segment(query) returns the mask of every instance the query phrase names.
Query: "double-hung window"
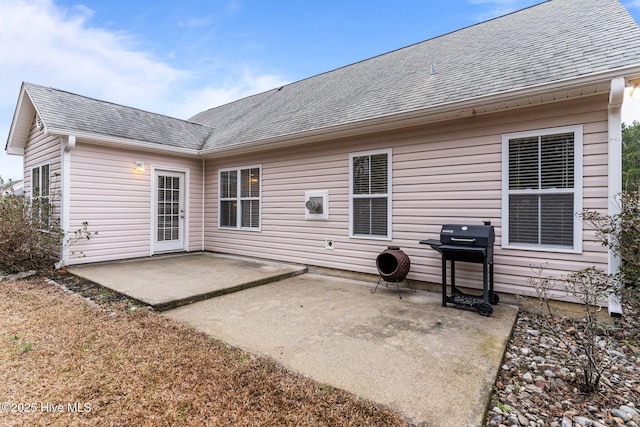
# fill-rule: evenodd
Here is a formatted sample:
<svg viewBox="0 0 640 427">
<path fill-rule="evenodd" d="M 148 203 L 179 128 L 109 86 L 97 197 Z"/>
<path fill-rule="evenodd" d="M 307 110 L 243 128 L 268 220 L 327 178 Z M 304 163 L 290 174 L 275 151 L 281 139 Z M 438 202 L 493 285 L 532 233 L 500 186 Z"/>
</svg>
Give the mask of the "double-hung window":
<svg viewBox="0 0 640 427">
<path fill-rule="evenodd" d="M 31 169 L 31 197 L 32 195 L 34 221 L 40 224 L 41 230 L 48 230 L 50 226 L 50 166 L 46 164 Z"/>
<path fill-rule="evenodd" d="M 506 247 L 571 252 L 582 252 L 582 227 L 577 215 L 582 209 L 582 126 L 573 126 L 503 136 L 503 201 L 502 246 Z"/>
<path fill-rule="evenodd" d="M 261 166 L 250 166 L 241 168 L 225 169 L 219 171 L 219 181 L 220 185 L 219 192 L 219 226 L 223 228 L 232 228 L 239 229 L 260 230 L 261 202 Z"/>
<path fill-rule="evenodd" d="M 370 238 L 391 239 L 391 159 L 391 149 L 356 153 L 352 153 L 349 158 L 350 162 L 350 236 Z"/>
</svg>

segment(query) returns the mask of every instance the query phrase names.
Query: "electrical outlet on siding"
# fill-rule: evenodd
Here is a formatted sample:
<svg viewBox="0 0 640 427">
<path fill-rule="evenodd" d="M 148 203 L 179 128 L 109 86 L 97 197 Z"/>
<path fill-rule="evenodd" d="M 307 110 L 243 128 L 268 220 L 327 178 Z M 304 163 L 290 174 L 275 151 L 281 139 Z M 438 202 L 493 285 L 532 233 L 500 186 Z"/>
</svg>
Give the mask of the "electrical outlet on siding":
<svg viewBox="0 0 640 427">
<path fill-rule="evenodd" d="M 332 239 L 325 239 L 325 249 L 330 250 L 334 250 L 334 240 Z"/>
</svg>

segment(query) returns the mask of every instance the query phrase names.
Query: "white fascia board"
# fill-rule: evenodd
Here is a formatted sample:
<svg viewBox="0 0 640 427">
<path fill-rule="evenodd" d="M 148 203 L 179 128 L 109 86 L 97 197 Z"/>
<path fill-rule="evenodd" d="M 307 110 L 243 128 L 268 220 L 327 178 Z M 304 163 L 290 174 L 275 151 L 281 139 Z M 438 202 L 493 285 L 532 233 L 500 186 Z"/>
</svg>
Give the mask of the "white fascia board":
<svg viewBox="0 0 640 427">
<path fill-rule="evenodd" d="M 328 138 L 337 138 L 395 129 L 407 126 L 432 123 L 473 116 L 477 113 L 476 109 L 481 106 L 551 94 L 578 88 L 607 84 L 607 90 L 611 79 L 623 76 L 640 76 L 640 65 L 625 68 L 547 83 L 441 104 L 394 114 L 387 115 L 326 127 L 259 140 L 255 140 L 223 147 L 200 150 L 199 155 L 213 157 L 219 155 L 243 154 L 258 149 L 276 148 L 303 144 L 317 141 Z M 589 96 L 599 92 L 594 92 L 580 97 Z"/>
<path fill-rule="evenodd" d="M 28 96 L 26 89 L 23 83 L 20 91 L 17 102 L 5 147 L 7 154 L 22 156 L 24 155 L 24 149 L 30 131 L 32 118 L 36 111 L 34 104 Z"/>
<path fill-rule="evenodd" d="M 7 154 L 9 155 L 24 156 L 24 147 L 16 147 L 8 146 L 6 149 Z"/>
<path fill-rule="evenodd" d="M 188 156 L 198 156 L 198 150 L 169 146 L 146 141 L 142 141 L 85 132 L 79 132 L 75 130 L 52 128 L 48 128 L 45 133 L 49 134 L 62 136 L 69 135 L 75 135 L 78 140 L 82 140 L 89 143 L 98 143 L 118 147 L 123 147 L 148 151 L 177 154 Z"/>
</svg>

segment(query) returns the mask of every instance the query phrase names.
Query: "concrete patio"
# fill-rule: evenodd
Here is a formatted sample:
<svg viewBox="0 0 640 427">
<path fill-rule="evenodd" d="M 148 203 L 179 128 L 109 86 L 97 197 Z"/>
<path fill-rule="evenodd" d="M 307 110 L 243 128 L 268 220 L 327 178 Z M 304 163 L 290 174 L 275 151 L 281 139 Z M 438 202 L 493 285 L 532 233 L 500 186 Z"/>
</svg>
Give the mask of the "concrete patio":
<svg viewBox="0 0 640 427">
<path fill-rule="evenodd" d="M 183 302 L 190 300 L 188 294 L 201 295 L 218 292 L 218 296 L 166 311 L 162 315 L 191 325 L 198 330 L 253 353 L 272 358 L 293 371 L 389 407 L 406 417 L 413 424 L 431 426 L 453 425 L 465 427 L 480 426 L 518 310 L 515 306 L 497 304 L 491 317 L 482 317 L 476 311 L 441 307 L 441 294 L 418 289 L 415 294 L 401 287 L 403 299 L 399 299 L 395 287 L 383 288 L 372 294 L 375 283 L 316 274 L 300 274 L 305 268 L 209 254 L 199 254 L 71 268 L 71 272 L 144 301 L 156 301 L 164 307 L 173 306 L 168 299 L 173 294 Z M 242 276 L 247 283 L 262 279 L 264 286 L 242 287 Z M 237 278 L 223 286 L 219 282 L 226 277 Z M 238 291 L 229 293 L 227 285 Z"/>
<path fill-rule="evenodd" d="M 307 271 L 305 266 L 255 260 L 239 257 L 207 253 L 196 253 L 192 254 L 170 255 L 138 260 L 132 260 L 72 267 L 68 269 L 71 273 L 97 283 L 131 297 L 151 306 L 160 311 L 260 285 L 301 274 Z"/>
</svg>

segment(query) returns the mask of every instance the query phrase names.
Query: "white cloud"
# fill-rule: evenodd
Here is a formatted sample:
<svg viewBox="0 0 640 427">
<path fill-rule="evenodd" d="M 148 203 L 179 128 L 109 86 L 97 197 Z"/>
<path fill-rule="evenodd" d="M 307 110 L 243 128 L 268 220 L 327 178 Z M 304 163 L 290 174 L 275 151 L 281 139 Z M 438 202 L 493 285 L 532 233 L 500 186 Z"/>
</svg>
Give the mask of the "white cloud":
<svg viewBox="0 0 640 427">
<path fill-rule="evenodd" d="M 0 82 L 2 92 L 15 91 L 16 83 L 25 80 L 100 97 L 116 102 L 140 105 L 155 105 L 170 86 L 190 77 L 189 73 L 172 67 L 156 60 L 146 53 L 135 50 L 135 40 L 125 33 L 110 32 L 103 29 L 89 27 L 87 22 L 92 13 L 85 8 L 74 8 L 73 12 L 60 9 L 49 0 L 19 1 L 1 1 L 3 13 L 0 18 L 0 64 L 7 77 Z"/>
<path fill-rule="evenodd" d="M 212 20 L 210 17 L 202 17 L 200 18 L 190 18 L 186 20 L 180 21 L 178 22 L 178 26 L 181 27 L 196 28 L 201 27 L 205 27 L 211 24 Z"/>
<path fill-rule="evenodd" d="M 196 90 L 188 92 L 178 108 L 183 110 L 177 112 L 179 117 L 190 117 L 199 112 L 254 94 L 263 92 L 287 84 L 280 76 L 274 75 L 254 75 L 248 66 L 243 66 L 239 77 L 221 86 L 206 85 Z"/>
<path fill-rule="evenodd" d="M 640 0 L 630 0 L 632 1 L 628 1 L 624 2 L 624 6 L 628 9 L 633 8 L 639 8 L 640 10 Z"/>
<path fill-rule="evenodd" d="M 228 9 L 234 11 L 236 11 L 242 9 L 242 5 L 240 1 L 241 0 L 231 0 L 228 6 Z"/>
<path fill-rule="evenodd" d="M 19 178 L 22 174 L 21 159 L 7 156 L 3 150 L 12 118 L 21 82 L 26 81 L 151 111 L 182 118 L 187 118 L 203 110 L 255 93 L 282 85 L 285 81 L 279 76 L 259 73 L 242 64 L 216 64 L 215 76 L 233 76 L 220 79 L 223 83 L 218 87 L 203 79 L 214 74 L 209 69 L 184 70 L 171 66 L 139 48 L 142 41 L 125 32 L 118 32 L 91 26 L 90 20 L 94 12 L 83 5 L 65 9 L 54 4 L 53 0 L 0 0 L 0 71 L 0 165 L 0 176 L 7 178 Z M 199 67 L 208 67 L 203 62 Z M 234 0 L 231 5 L 239 6 Z M 200 22 L 190 22 L 194 26 Z"/>
</svg>

